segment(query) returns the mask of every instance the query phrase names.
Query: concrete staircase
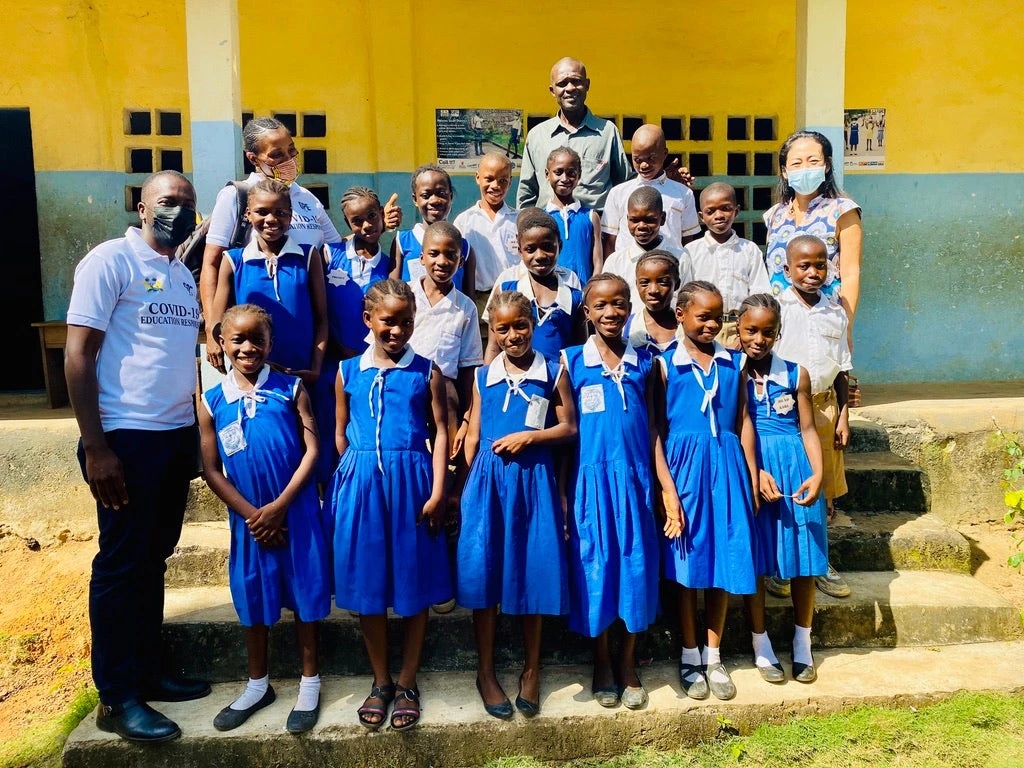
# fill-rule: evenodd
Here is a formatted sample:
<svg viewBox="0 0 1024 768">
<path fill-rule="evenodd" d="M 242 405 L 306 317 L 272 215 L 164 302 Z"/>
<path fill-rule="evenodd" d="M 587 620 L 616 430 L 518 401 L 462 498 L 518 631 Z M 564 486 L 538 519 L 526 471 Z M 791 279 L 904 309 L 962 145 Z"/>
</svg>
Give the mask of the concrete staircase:
<svg viewBox="0 0 1024 768">
<path fill-rule="evenodd" d="M 470 612 L 459 608 L 446 616 L 431 615 L 423 664 L 424 720 L 414 734 L 364 734 L 354 714 L 369 688 L 368 667 L 357 620 L 337 608 L 321 628 L 322 674 L 326 676 L 321 722 L 312 733 L 298 740 L 282 731 L 299 671 L 290 617 L 282 620 L 271 632 L 272 675 L 280 700 L 237 731 L 224 735 L 212 730 L 212 717 L 237 694 L 245 673 L 244 634 L 236 619 L 227 586 L 228 535 L 223 506 L 202 491 L 194 498 L 179 547 L 168 563 L 165 637 L 173 666 L 181 673 L 222 683 L 204 702 L 160 707 L 184 726 L 184 739 L 157 749 L 137 749 L 99 732 L 89 717 L 70 738 L 64 754 L 64 766 L 241 765 L 244 760 L 285 766 L 319 760 L 331 765 L 477 765 L 504 754 L 532 754 L 542 759 L 564 760 L 613 754 L 633 743 L 673 746 L 714 735 L 718 715 L 724 714 L 742 730 L 789 713 L 835 709 L 904 696 L 917 701 L 962 687 L 1024 687 L 1024 669 L 987 686 L 955 664 L 998 663 L 1024 651 L 1020 617 L 1014 607 L 970 576 L 971 553 L 968 541 L 930 512 L 926 475 L 891 452 L 884 428 L 856 419 L 846 468 L 850 493 L 839 502 L 843 512 L 830 530 L 831 561 L 847 578 L 854 594 L 842 601 L 818 594 L 813 637 L 822 677 L 814 686 L 771 686 L 761 681 L 749 662 L 750 641 L 739 598 L 732 601 L 724 645 L 740 694 L 734 702 L 693 702 L 681 697 L 672 661 L 679 653 L 670 620 L 664 619 L 647 633 L 644 652 L 655 664 L 642 672 L 652 700 L 645 712 L 603 711 L 589 697 L 590 644 L 554 619 L 545 622 L 543 714 L 537 720 L 499 723 L 484 714 L 474 687 L 475 652 Z M 512 617 L 500 617 L 497 656 L 507 672 L 506 691 L 515 696 L 515 670 L 521 659 L 518 622 Z M 790 602 L 768 597 L 767 620 L 777 651 L 785 652 L 793 628 Z M 393 618 L 392 656 L 399 657 L 399 620 Z"/>
</svg>

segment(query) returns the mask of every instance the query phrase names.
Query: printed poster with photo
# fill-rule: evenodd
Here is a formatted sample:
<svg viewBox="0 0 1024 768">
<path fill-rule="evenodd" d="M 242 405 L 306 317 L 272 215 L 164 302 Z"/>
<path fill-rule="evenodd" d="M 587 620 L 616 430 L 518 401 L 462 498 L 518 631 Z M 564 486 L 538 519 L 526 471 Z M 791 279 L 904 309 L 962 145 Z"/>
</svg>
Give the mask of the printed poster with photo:
<svg viewBox="0 0 1024 768">
<path fill-rule="evenodd" d="M 489 152 L 505 154 L 512 162 L 514 172 L 518 172 L 521 161 L 524 140 L 523 111 L 519 109 L 459 109 L 435 109 L 435 124 L 438 165 L 449 171 L 476 171 L 481 156 Z"/>
<path fill-rule="evenodd" d="M 883 170 L 885 166 L 886 111 L 883 107 L 872 109 L 845 109 L 844 132 L 844 170 Z"/>
</svg>

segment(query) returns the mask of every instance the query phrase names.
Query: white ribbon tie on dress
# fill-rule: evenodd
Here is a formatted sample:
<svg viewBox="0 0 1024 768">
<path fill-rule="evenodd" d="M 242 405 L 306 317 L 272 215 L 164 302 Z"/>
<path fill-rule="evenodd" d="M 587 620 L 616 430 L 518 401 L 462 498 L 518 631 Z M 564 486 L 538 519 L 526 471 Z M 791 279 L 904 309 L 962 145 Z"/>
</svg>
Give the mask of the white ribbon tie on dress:
<svg viewBox="0 0 1024 768">
<path fill-rule="evenodd" d="M 506 412 L 509 405 L 511 396 L 514 394 L 520 396 L 529 404 L 531 399 L 522 389 L 520 385 L 524 380 L 523 378 L 515 379 L 510 376 L 506 376 L 505 380 L 508 388 L 505 395 L 502 412 Z"/>
<path fill-rule="evenodd" d="M 378 369 L 369 389 L 368 398 L 371 417 L 375 418 L 376 423 L 375 434 L 375 449 L 378 468 L 383 476 L 385 473 L 382 458 L 381 437 L 384 383 L 385 379 L 385 369 Z M 373 392 L 376 388 L 376 404 Z"/>
<path fill-rule="evenodd" d="M 718 434 L 717 425 L 713 400 L 718 391 L 719 383 L 718 368 L 716 360 L 712 360 L 711 369 L 708 373 L 709 377 L 713 372 L 714 378 L 710 389 L 706 385 L 706 380 L 698 365 L 691 363 L 691 369 L 695 378 L 700 386 L 704 394 L 700 410 L 708 417 L 712 436 L 717 438 Z"/>
<path fill-rule="evenodd" d="M 620 362 L 619 366 L 612 370 L 605 367 L 602 371 L 602 376 L 610 378 L 617 388 L 620 394 L 624 411 L 628 411 L 622 380 L 627 376 L 627 372 L 624 363 Z"/>
</svg>

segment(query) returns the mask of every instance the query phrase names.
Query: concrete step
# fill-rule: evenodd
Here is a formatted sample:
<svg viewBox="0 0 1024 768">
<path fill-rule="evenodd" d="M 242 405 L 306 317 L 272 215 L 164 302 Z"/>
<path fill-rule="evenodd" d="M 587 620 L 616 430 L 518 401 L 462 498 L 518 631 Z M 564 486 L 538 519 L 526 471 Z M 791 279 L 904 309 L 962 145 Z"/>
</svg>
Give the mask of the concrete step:
<svg viewBox="0 0 1024 768">
<path fill-rule="evenodd" d="M 844 572 L 853 593 L 849 598 L 835 600 L 818 592 L 814 623 L 815 645 L 825 648 L 856 646 L 892 647 L 1016 639 L 1021 636 L 1021 620 L 1013 606 L 969 575 L 920 571 Z M 167 590 L 164 633 L 172 667 L 182 674 L 220 681 L 245 679 L 244 629 L 239 625 L 226 587 L 207 587 Z M 460 608 L 445 616 L 431 615 L 423 659 L 424 671 L 469 670 L 476 664 L 471 612 Z M 368 667 L 358 620 L 337 608 L 321 626 L 321 659 L 324 674 L 362 674 Z M 546 664 L 582 664 L 591 658 L 592 642 L 569 631 L 561 619 L 546 619 L 542 654 Z M 675 615 L 671 610 L 646 634 L 644 655 L 660 660 L 677 657 L 677 643 L 672 627 Z M 297 673 L 295 639 L 289 612 L 271 631 L 271 655 L 285 671 Z M 521 652 L 519 620 L 503 615 L 499 620 L 496 659 L 503 668 L 518 663 Z M 766 626 L 781 649 L 792 636 L 792 609 L 789 601 L 767 597 Z M 723 647 L 728 652 L 749 652 L 750 642 L 740 599 L 733 597 Z M 401 619 L 391 618 L 392 657 L 399 659 Z"/>
<path fill-rule="evenodd" d="M 946 698 L 959 690 L 1014 692 L 1024 687 L 1024 666 L 1011 661 L 1024 657 L 1024 641 L 923 648 L 815 650 L 819 679 L 812 685 L 764 683 L 746 658 L 726 660 L 739 694 L 730 702 L 689 700 L 680 691 L 675 662 L 659 663 L 640 671 L 651 700 L 643 710 L 603 709 L 590 697 L 590 666 L 545 668 L 542 680 L 541 713 L 529 721 L 520 714 L 504 723 L 485 714 L 474 686 L 475 672 L 419 675 L 423 708 L 422 721 L 408 734 L 384 729 L 371 735 L 358 725 L 356 711 L 372 685 L 369 676 L 324 678 L 320 722 L 310 733 L 297 738 L 284 731 L 284 723 L 296 697 L 297 683 L 275 668 L 272 678 L 279 699 L 236 730 L 222 734 L 211 727 L 215 715 L 241 692 L 240 684 L 216 685 L 211 696 L 196 702 L 154 705 L 182 726 L 183 739 L 154 747 L 132 746 L 96 728 L 94 716 L 86 717 L 68 739 L 63 756 L 63 768 L 180 768 L 186 766 L 308 765 L 477 766 L 507 755 L 529 755 L 544 762 L 607 759 L 638 745 L 671 751 L 717 737 L 723 717 L 744 736 L 763 723 L 779 723 L 810 714 L 823 715 L 867 705 L 891 707 L 923 706 Z M 509 670 L 500 677 L 506 692 L 515 697 L 518 670 Z M 789 673 L 788 654 L 782 660 Z"/>
<path fill-rule="evenodd" d="M 970 548 L 966 539 L 935 515 L 900 512 L 860 513 L 849 515 L 840 512 L 834 524 L 829 527 L 831 562 L 838 569 L 868 571 L 902 569 L 940 570 L 967 573 L 970 569 Z M 166 585 L 170 588 L 216 586 L 226 586 L 228 582 L 228 561 L 230 535 L 225 521 L 186 524 L 175 552 L 167 562 Z"/>
<path fill-rule="evenodd" d="M 888 451 L 850 453 L 845 458 L 846 476 L 849 490 L 846 495 L 837 499 L 836 506 L 845 511 L 906 512 L 922 513 L 929 511 L 929 494 L 926 475 L 921 469 Z"/>
<path fill-rule="evenodd" d="M 890 450 L 890 442 L 888 433 L 884 426 L 859 416 L 854 412 L 850 417 L 851 439 L 850 444 L 847 449 L 847 453 L 885 452 Z"/>
</svg>

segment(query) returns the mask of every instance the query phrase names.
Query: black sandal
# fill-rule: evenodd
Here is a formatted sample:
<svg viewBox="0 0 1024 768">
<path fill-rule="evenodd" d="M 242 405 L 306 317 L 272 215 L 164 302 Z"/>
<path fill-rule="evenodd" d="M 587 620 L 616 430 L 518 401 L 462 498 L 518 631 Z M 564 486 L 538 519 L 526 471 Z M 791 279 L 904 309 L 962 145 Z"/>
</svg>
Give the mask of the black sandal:
<svg viewBox="0 0 1024 768">
<path fill-rule="evenodd" d="M 369 695 L 357 712 L 360 724 L 371 731 L 376 730 L 387 720 L 388 707 L 395 698 L 396 687 L 394 683 L 389 683 L 381 686 L 374 685 Z M 376 698 L 383 702 L 382 706 L 368 704 L 369 700 Z M 378 715 L 381 719 L 375 722 L 367 719 L 368 715 Z"/>
<path fill-rule="evenodd" d="M 396 706 L 391 713 L 390 724 L 391 729 L 397 731 L 403 731 L 413 728 L 418 722 L 421 714 L 418 687 L 407 688 L 397 683 L 395 701 Z M 415 709 L 408 707 L 399 708 L 397 705 L 402 698 L 416 705 Z M 408 722 L 402 725 L 396 725 L 396 718 L 411 718 Z"/>
</svg>

